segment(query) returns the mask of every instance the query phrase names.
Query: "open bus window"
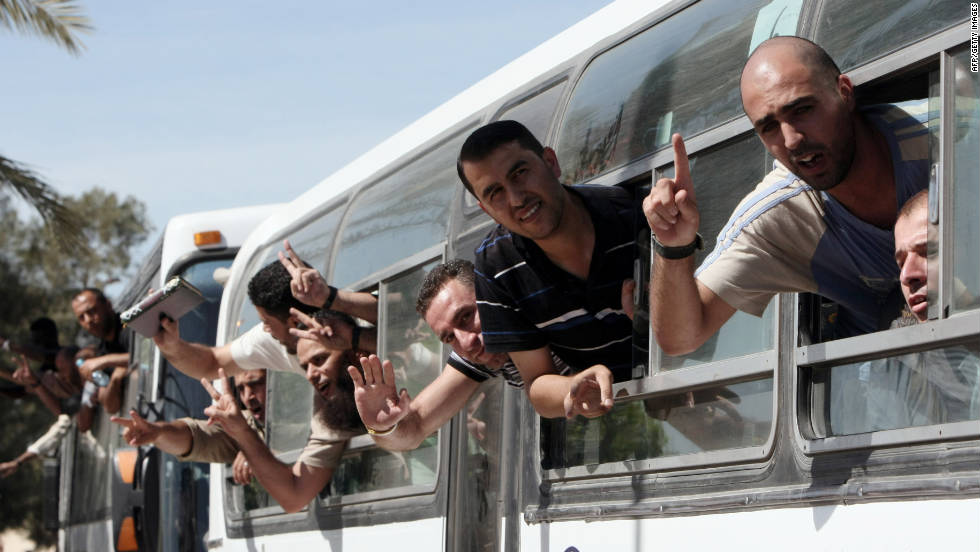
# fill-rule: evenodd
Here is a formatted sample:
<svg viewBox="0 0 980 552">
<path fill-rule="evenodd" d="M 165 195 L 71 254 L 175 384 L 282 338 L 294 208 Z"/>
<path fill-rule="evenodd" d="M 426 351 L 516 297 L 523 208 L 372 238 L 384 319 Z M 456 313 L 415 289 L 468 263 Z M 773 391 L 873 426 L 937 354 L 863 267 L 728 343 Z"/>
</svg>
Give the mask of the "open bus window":
<svg viewBox="0 0 980 552">
<path fill-rule="evenodd" d="M 925 67 L 862 85 L 855 90 L 859 108 L 879 105 L 894 104 L 914 117 L 924 118 L 925 127 L 929 134 L 926 147 L 932 163 L 938 159 L 939 129 L 939 96 L 935 84 L 938 80 L 938 64 L 933 63 Z M 846 311 L 843 306 L 817 294 L 801 294 L 799 316 L 798 338 L 801 345 L 830 341 L 855 335 L 854 315 Z M 905 304 L 898 281 L 897 270 L 889 294 L 878 297 L 880 303 L 877 324 L 879 330 L 887 330 L 893 322 L 902 317 Z M 913 143 L 911 139 L 899 146 L 902 153 L 913 151 Z M 896 132 L 896 136 L 900 137 L 909 133 L 909 129 L 903 128 Z M 935 241 L 939 238 L 932 229 L 930 239 Z M 909 153 L 909 159 L 916 159 L 917 153 Z M 930 262 L 937 261 L 933 250 Z"/>
<path fill-rule="evenodd" d="M 835 346 L 807 347 L 808 343 L 830 340 L 834 335 L 833 318 L 836 305 L 816 296 L 801 299 L 801 348 L 796 351 L 802 375 L 800 429 L 806 438 L 825 441 L 811 444 L 819 451 L 848 446 L 864 446 L 866 442 L 853 436 L 875 432 L 910 430 L 886 435 L 896 442 L 929 439 L 955 434 L 954 430 L 915 429 L 980 420 L 980 363 L 977 342 L 957 337 L 975 330 L 980 268 L 976 254 L 977 217 L 976 210 L 980 188 L 977 152 L 980 119 L 978 76 L 968 71 L 968 49 L 962 48 L 950 53 L 940 52 L 940 61 L 863 86 L 858 90 L 861 103 L 912 103 L 907 99 L 928 97 L 929 148 L 933 170 L 926 213 L 907 219 L 902 232 L 921 217 L 927 233 L 927 312 L 918 310 L 918 318 L 909 311 L 897 283 L 895 295 L 904 311 L 899 317 L 882 317 L 882 331 Z M 952 141 L 941 149 L 941 139 Z"/>
<path fill-rule="evenodd" d="M 690 169 L 701 214 L 700 232 L 705 238 L 706 248 L 696 254 L 695 266 L 699 266 L 725 244 L 720 242 L 730 217 L 741 199 L 755 187 L 766 175 L 769 163 L 764 147 L 754 134 L 747 134 L 718 148 L 690 155 Z M 656 371 L 672 370 L 737 357 L 770 349 L 774 346 L 773 300 L 760 318 L 739 311 L 698 349 L 686 355 L 670 356 L 663 353 L 657 347 L 653 365 Z M 668 170 L 664 170 L 657 178 L 673 176 L 672 164 Z"/>
<path fill-rule="evenodd" d="M 438 376 L 444 364 L 441 343 L 428 326 L 415 311 L 415 298 L 425 274 L 435 266 L 435 262 L 431 262 L 385 280 L 379 285 L 380 317 L 383 327 L 378 355 L 392 362 L 398 387 L 405 387 L 413 398 Z M 395 454 L 373 446 L 368 438 L 354 439 L 363 442 L 368 446 L 361 446 L 356 442 L 352 443 L 334 474 L 330 486 L 330 495 L 346 495 L 407 486 L 434 485 L 438 468 L 438 434 L 429 437 L 415 450 Z"/>
</svg>

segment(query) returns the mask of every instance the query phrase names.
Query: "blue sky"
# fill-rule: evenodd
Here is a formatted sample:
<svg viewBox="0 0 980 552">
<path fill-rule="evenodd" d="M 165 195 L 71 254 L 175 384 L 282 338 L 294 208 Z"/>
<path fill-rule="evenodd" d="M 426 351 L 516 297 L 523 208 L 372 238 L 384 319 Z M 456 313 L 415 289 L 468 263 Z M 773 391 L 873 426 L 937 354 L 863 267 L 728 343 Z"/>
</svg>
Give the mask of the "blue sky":
<svg viewBox="0 0 980 552">
<path fill-rule="evenodd" d="M 227 1 L 130 2 L 119 0 L 81 2 L 95 29 L 81 38 L 87 47 L 78 58 L 34 36 L 0 30 L 0 59 L 5 65 L 0 117 L 0 154 L 29 165 L 63 194 L 76 194 L 95 186 L 138 197 L 148 205 L 150 221 L 158 233 L 170 217 L 185 212 L 290 200 L 365 151 L 492 72 L 605 5 L 609 0 L 470 3 L 449 1 L 287 2 Z"/>
</svg>

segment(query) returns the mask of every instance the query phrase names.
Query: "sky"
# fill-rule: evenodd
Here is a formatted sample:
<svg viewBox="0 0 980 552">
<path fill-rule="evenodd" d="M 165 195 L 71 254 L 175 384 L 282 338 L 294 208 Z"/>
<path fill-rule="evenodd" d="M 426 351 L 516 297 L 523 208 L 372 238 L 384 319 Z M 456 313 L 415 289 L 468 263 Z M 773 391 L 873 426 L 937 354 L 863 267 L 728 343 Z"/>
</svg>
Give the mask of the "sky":
<svg viewBox="0 0 980 552">
<path fill-rule="evenodd" d="M 172 216 L 189 212 L 292 200 L 350 161 L 494 71 L 607 4 L 609 0 L 496 1 L 492 3 L 445 1 L 298 2 L 210 1 L 136 2 L 117 0 L 82 0 L 80 5 L 95 29 L 80 36 L 86 48 L 76 57 L 49 41 L 0 27 L 0 59 L 4 65 L 0 110 L 0 155 L 28 165 L 62 194 L 75 195 L 96 186 L 145 201 L 154 232 L 145 249 Z"/>
</svg>

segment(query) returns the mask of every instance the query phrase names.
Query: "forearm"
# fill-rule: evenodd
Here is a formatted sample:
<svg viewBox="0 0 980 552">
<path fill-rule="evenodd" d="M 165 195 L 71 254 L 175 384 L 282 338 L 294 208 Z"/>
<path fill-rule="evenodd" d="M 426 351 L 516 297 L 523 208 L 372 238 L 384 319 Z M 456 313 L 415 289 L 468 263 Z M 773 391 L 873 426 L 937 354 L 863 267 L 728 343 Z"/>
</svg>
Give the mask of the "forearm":
<svg viewBox="0 0 980 552">
<path fill-rule="evenodd" d="M 91 360 L 97 361 L 97 369 L 102 370 L 113 369 L 121 367 L 124 368 L 128 367 L 129 361 L 129 353 L 111 353 Z"/>
<path fill-rule="evenodd" d="M 32 450 L 28 449 L 21 454 L 12 461 L 19 466 L 25 462 L 37 457 L 39 455 Z"/>
<path fill-rule="evenodd" d="M 160 428 L 160 433 L 154 441 L 153 445 L 162 451 L 170 454 L 174 456 L 183 456 L 189 453 L 193 445 L 193 440 L 191 432 L 187 425 L 179 420 L 163 423 Z"/>
<path fill-rule="evenodd" d="M 44 406 L 56 416 L 62 414 L 60 403 L 43 384 L 39 384 L 31 390 L 33 391 Z"/>
<path fill-rule="evenodd" d="M 329 309 L 346 313 L 376 325 L 378 316 L 377 311 L 377 306 L 378 300 L 373 294 L 364 292 L 356 292 L 338 289 L 336 296 Z"/>
<path fill-rule="evenodd" d="M 377 353 L 377 327 L 365 328 L 362 327 L 358 341 L 356 345 L 352 343 L 352 348 L 356 351 L 360 351 L 370 353 Z"/>
<path fill-rule="evenodd" d="M 294 472 L 293 466 L 288 465 L 278 460 L 267 446 L 254 431 L 247 431 L 239 431 L 232 435 L 249 463 L 253 474 L 265 490 L 288 512 L 294 512 L 299 510 L 303 507 L 319 492 L 319 488 L 314 489 L 304 488 L 300 485 L 300 479 Z"/>
<path fill-rule="evenodd" d="M 91 427 L 94 415 L 92 406 L 86 405 L 82 405 L 76 416 L 76 425 L 79 432 L 84 433 L 88 431 Z"/>
<path fill-rule="evenodd" d="M 110 414 L 115 414 L 120 410 L 122 403 L 122 390 L 127 374 L 127 368 L 124 366 L 115 368 L 105 389 L 100 392 L 100 400 L 106 412 Z"/>
<path fill-rule="evenodd" d="M 413 450 L 418 447 L 427 436 L 433 432 L 427 432 L 423 426 L 421 417 L 418 412 L 413 410 L 402 419 L 398 423 L 396 430 L 390 434 L 382 436 L 371 435 L 376 444 L 382 448 L 389 451 L 406 451 Z M 387 429 L 385 428 L 375 428 L 378 429 Z"/>
<path fill-rule="evenodd" d="M 669 355 L 685 354 L 699 347 L 711 334 L 705 335 L 705 323 L 702 303 L 694 274 L 694 260 L 693 256 L 677 260 L 669 260 L 657 255 L 655 258 L 652 278 L 650 284 L 650 314 L 651 326 L 659 346 Z"/>
<path fill-rule="evenodd" d="M 161 352 L 171 365 L 184 374 L 195 379 L 206 378 L 210 380 L 218 379 L 218 368 L 222 367 L 219 363 L 214 348 L 204 345 L 181 340 L 176 343 L 160 348 Z M 226 372 L 231 373 L 238 370 L 229 370 L 232 366 L 225 366 Z"/>
<path fill-rule="evenodd" d="M 527 391 L 529 399 L 536 412 L 541 416 L 547 418 L 565 418 L 564 401 L 570 390 L 572 378 L 555 374 L 542 374 L 533 380 L 527 387 Z"/>
</svg>

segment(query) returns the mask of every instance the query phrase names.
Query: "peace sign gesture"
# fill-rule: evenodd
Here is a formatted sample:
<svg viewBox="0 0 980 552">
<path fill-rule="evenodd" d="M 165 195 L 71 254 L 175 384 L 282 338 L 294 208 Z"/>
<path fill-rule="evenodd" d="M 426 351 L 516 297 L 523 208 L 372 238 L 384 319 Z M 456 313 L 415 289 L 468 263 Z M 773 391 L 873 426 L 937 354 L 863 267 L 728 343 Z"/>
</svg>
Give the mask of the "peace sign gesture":
<svg viewBox="0 0 980 552">
<path fill-rule="evenodd" d="M 201 378 L 201 384 L 215 402 L 204 410 L 204 414 L 208 416 L 208 425 L 218 424 L 233 438 L 238 439 L 240 435 L 251 430 L 242 415 L 236 400 L 231 391 L 234 387 L 230 378 L 226 377 L 223 368 L 219 368 L 219 378 L 224 381 L 223 390 L 220 394 L 206 378 Z"/>
<path fill-rule="evenodd" d="M 279 261 L 286 269 L 292 278 L 290 285 L 293 296 L 299 301 L 307 305 L 318 307 L 324 306 L 331 294 L 331 289 L 322 276 L 316 269 L 309 267 L 303 262 L 292 248 L 288 240 L 283 240 L 285 252 L 278 252 Z"/>
<path fill-rule="evenodd" d="M 663 178 L 657 181 L 643 202 L 643 210 L 649 225 L 659 243 L 668 247 L 683 247 L 695 241 L 700 217 L 696 202 L 693 184 L 690 174 L 689 162 L 683 140 L 679 134 L 673 134 L 673 139 L 675 178 Z"/>
<path fill-rule="evenodd" d="M 347 324 L 337 319 L 331 319 L 324 324 L 310 316 L 294 308 L 290 308 L 291 317 L 306 326 L 308 330 L 303 330 L 296 328 L 290 328 L 290 334 L 301 339 L 306 339 L 320 342 L 325 347 L 331 350 L 346 350 L 352 348 L 353 328 Z"/>
<path fill-rule="evenodd" d="M 110 421 L 123 427 L 123 439 L 132 446 L 139 446 L 155 443 L 161 433 L 162 429 L 161 424 L 150 422 L 141 417 L 135 410 L 130 410 L 131 419 L 127 419 L 119 416 L 110 417 Z"/>
</svg>

